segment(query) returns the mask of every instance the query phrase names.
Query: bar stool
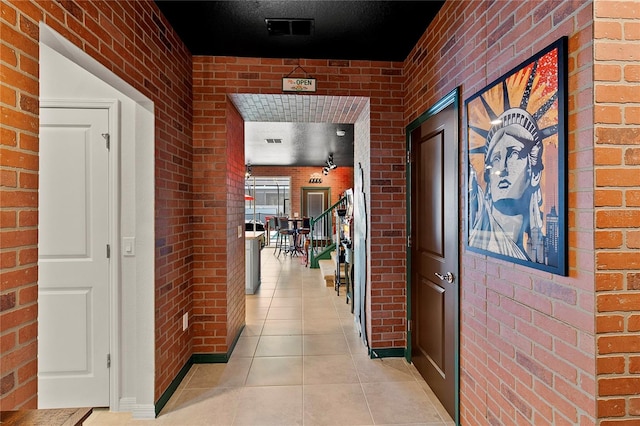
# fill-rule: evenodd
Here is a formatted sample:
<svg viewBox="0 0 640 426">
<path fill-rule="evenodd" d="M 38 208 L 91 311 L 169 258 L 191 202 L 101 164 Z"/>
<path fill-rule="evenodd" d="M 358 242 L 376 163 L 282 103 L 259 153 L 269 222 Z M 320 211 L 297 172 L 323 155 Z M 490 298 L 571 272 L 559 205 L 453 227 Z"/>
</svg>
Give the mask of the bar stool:
<svg viewBox="0 0 640 426">
<path fill-rule="evenodd" d="M 307 217 L 303 217 L 302 222 L 302 226 L 297 230 L 298 238 L 297 246 L 301 249 L 304 257 L 305 266 L 308 266 L 308 245 L 307 247 L 308 236 L 310 233 L 310 222 L 311 218 Z"/>
<path fill-rule="evenodd" d="M 275 217 L 272 217 L 273 223 L 273 228 L 276 234 L 275 237 L 274 252 L 274 256 L 277 250 L 278 251 L 281 245 L 281 241 L 280 234 L 279 230 L 280 230 L 279 218 L 277 216 L 273 216 Z"/>
<path fill-rule="evenodd" d="M 277 218 L 274 216 L 268 218 L 267 225 L 266 233 L 267 245 L 271 246 L 270 245 L 272 236 L 271 234 L 274 230 L 277 234 L 278 229 L 277 224 Z"/>
<path fill-rule="evenodd" d="M 276 246 L 279 246 L 278 257 L 282 250 L 284 244 L 285 250 L 285 255 L 290 252 L 292 252 L 291 243 L 291 238 L 295 236 L 295 230 L 290 228 L 289 221 L 287 217 L 279 217 L 278 220 L 279 231 L 278 232 L 278 241 Z"/>
</svg>

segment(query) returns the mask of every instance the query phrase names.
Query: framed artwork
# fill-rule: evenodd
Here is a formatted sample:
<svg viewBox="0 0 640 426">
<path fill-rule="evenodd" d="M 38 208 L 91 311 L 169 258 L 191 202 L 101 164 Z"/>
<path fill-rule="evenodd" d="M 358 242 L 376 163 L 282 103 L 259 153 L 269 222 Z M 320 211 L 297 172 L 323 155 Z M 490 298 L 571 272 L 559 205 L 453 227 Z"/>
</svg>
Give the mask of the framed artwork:
<svg viewBox="0 0 640 426">
<path fill-rule="evenodd" d="M 566 198 L 566 136 L 567 38 L 563 37 L 488 85 L 465 101 L 466 129 L 466 154 L 467 172 L 465 236 L 466 249 L 561 275 L 567 275 L 566 231 L 567 225 Z"/>
</svg>

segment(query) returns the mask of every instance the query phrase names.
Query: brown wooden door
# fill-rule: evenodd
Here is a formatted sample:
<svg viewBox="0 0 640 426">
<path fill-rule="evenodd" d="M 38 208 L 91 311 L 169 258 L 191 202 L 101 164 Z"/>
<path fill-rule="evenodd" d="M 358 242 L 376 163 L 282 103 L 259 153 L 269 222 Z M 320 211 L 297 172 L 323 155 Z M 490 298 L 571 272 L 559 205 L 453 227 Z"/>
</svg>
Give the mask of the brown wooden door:
<svg viewBox="0 0 640 426">
<path fill-rule="evenodd" d="M 411 162 L 411 301 L 412 309 L 411 356 L 413 363 L 454 419 L 457 404 L 459 295 L 458 286 L 459 219 L 458 206 L 458 114 L 457 103 L 450 103 L 447 107 L 432 115 L 410 132 Z"/>
</svg>

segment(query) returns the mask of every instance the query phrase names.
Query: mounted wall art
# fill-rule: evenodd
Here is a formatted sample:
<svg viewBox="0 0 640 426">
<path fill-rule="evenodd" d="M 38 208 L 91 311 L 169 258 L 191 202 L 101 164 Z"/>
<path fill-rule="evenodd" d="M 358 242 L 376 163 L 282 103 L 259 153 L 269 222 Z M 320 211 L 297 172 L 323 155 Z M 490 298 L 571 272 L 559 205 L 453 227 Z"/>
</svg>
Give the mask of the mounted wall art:
<svg viewBox="0 0 640 426">
<path fill-rule="evenodd" d="M 563 37 L 493 82 L 465 101 L 466 126 L 467 194 L 466 211 L 466 245 L 469 250 L 561 275 L 567 275 L 566 221 L 566 124 L 567 38 Z"/>
</svg>

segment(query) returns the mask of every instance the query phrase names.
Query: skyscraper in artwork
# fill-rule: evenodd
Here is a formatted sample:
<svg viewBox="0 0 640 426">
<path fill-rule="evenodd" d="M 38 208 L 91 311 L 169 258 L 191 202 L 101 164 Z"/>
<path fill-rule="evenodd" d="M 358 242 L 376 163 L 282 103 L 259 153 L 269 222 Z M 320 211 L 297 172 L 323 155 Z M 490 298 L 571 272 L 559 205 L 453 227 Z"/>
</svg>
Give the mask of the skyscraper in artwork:
<svg viewBox="0 0 640 426">
<path fill-rule="evenodd" d="M 552 206 L 550 211 L 546 216 L 546 229 L 545 252 L 547 260 L 546 265 L 557 267 L 559 262 L 559 218 L 555 206 Z"/>
</svg>

